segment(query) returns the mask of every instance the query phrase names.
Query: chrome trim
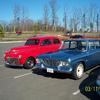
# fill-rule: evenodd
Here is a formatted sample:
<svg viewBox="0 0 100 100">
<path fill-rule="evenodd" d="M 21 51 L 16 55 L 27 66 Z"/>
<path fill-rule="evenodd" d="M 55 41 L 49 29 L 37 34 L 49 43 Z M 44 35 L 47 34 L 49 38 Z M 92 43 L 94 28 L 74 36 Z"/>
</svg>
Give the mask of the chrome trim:
<svg viewBox="0 0 100 100">
<path fill-rule="evenodd" d="M 7 62 L 5 62 L 6 65 L 13 66 L 21 66 L 22 67 L 24 65 L 20 64 L 10 64 Z"/>
<path fill-rule="evenodd" d="M 47 58 L 49 59 L 43 59 L 42 63 L 47 66 L 55 66 L 56 67 L 60 65 L 60 61 L 55 59 L 51 59 Z"/>
<path fill-rule="evenodd" d="M 17 58 L 13 58 L 9 57 L 8 59 L 7 57 L 7 62 L 11 64 L 14 63 L 15 64 L 19 64 L 19 59 Z"/>
</svg>

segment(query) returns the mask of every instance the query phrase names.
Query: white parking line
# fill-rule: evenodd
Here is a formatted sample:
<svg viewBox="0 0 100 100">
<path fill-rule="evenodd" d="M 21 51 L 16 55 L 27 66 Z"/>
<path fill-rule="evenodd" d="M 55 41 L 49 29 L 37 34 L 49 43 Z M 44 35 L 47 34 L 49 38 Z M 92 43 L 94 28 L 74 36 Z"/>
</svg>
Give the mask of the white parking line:
<svg viewBox="0 0 100 100">
<path fill-rule="evenodd" d="M 26 41 L 3 41 L 5 42 L 0 42 L 1 43 L 15 43 L 24 42 Z"/>
<path fill-rule="evenodd" d="M 80 93 L 80 90 L 78 90 L 74 92 L 71 94 L 76 95 Z"/>
<path fill-rule="evenodd" d="M 31 71 L 30 73 L 26 73 L 22 75 L 15 76 L 14 79 L 16 79 L 29 75 L 33 73 Z"/>
</svg>

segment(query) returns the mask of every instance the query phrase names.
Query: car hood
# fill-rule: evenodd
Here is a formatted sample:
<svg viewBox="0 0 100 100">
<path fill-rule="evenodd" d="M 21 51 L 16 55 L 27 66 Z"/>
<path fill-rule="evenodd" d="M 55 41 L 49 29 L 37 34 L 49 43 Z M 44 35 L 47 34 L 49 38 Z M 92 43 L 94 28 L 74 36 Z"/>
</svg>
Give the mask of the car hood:
<svg viewBox="0 0 100 100">
<path fill-rule="evenodd" d="M 10 53 L 19 53 L 28 51 L 33 50 L 35 50 L 37 46 L 20 46 L 18 47 L 12 48 L 10 51 Z"/>
<path fill-rule="evenodd" d="M 48 58 L 52 59 L 65 60 L 70 59 L 68 58 L 72 59 L 77 57 L 82 53 L 83 55 L 83 52 L 78 50 L 63 50 L 56 52 L 52 53 L 44 54 L 38 57 L 40 58 L 44 58 L 44 59 Z"/>
</svg>

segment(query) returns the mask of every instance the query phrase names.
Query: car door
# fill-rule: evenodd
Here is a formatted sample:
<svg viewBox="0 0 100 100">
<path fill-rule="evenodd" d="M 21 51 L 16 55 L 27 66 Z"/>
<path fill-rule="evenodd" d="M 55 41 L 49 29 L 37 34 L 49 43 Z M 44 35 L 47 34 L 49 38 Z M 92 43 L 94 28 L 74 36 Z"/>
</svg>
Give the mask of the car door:
<svg viewBox="0 0 100 100">
<path fill-rule="evenodd" d="M 53 51 L 52 50 L 52 41 L 49 39 L 46 39 L 42 40 L 42 41 L 40 45 L 41 47 L 41 51 L 39 52 L 45 53 Z"/>
<path fill-rule="evenodd" d="M 57 51 L 57 50 L 61 49 L 62 45 L 62 44 L 59 39 L 55 38 L 53 38 L 52 42 L 53 40 L 52 49 L 53 51 Z"/>
<path fill-rule="evenodd" d="M 87 64 L 88 68 L 95 66 L 97 62 L 97 55 L 96 57 L 97 53 L 95 46 L 94 41 L 89 41 L 89 45 L 88 43 L 89 47 L 87 58 Z"/>
<path fill-rule="evenodd" d="M 96 62 L 95 60 L 96 64 L 100 64 L 100 41 L 98 40 L 97 40 L 94 42 L 96 50 L 96 56 L 95 54 L 96 58 Z"/>
</svg>

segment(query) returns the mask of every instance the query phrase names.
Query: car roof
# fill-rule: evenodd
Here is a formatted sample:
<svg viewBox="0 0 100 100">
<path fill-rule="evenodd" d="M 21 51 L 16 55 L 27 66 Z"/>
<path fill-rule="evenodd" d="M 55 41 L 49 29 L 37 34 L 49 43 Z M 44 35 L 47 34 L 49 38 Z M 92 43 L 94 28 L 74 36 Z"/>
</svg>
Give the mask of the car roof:
<svg viewBox="0 0 100 100">
<path fill-rule="evenodd" d="M 42 35 L 44 36 L 40 35 L 38 36 L 34 36 L 28 39 L 39 39 L 43 40 L 41 39 L 52 38 L 57 38 L 57 39 L 59 38 L 55 36 L 51 36 L 45 35 L 46 36 Z"/>
</svg>

